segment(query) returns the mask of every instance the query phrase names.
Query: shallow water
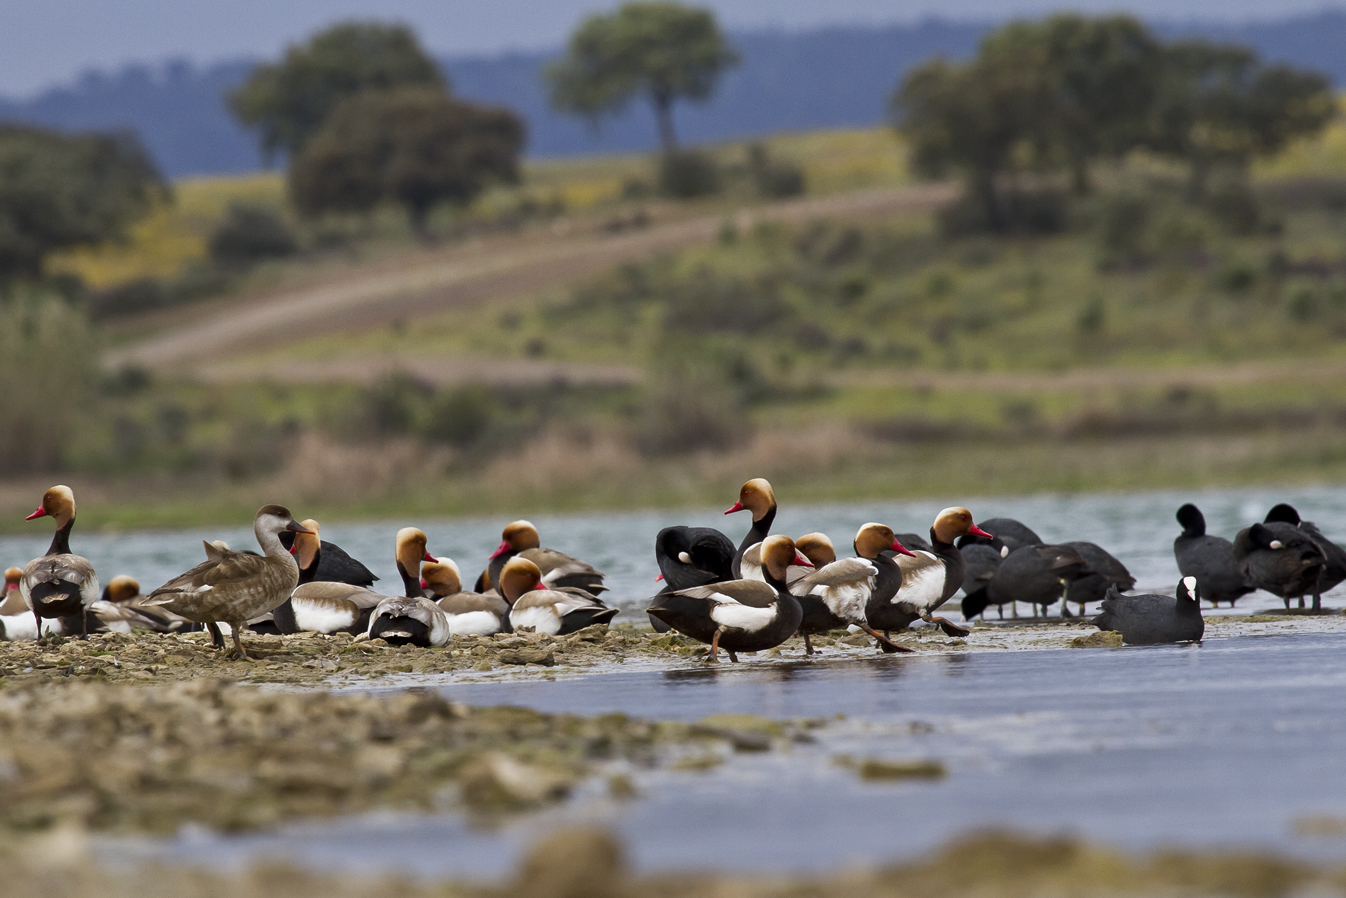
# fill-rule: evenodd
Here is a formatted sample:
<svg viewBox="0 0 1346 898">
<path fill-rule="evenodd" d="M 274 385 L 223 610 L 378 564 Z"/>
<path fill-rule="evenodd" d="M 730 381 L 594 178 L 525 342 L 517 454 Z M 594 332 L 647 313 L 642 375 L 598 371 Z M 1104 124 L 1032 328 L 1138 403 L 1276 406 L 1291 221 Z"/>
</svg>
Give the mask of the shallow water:
<svg viewBox="0 0 1346 898">
<path fill-rule="evenodd" d="M 561 821 L 601 821 L 625 837 L 636 865 L 644 869 L 827 870 L 849 862 L 870 864 L 916 856 L 967 830 L 1000 825 L 1037 833 L 1069 832 L 1128 849 L 1180 846 L 1252 847 L 1323 859 L 1341 857 L 1346 841 L 1296 836 L 1295 821 L 1312 816 L 1346 817 L 1346 778 L 1338 773 L 1346 744 L 1346 632 L 1210 639 L 1200 646 L 987 653 L 828 663 L 751 662 L 738 665 L 605 674 L 552 682 L 536 680 L 442 686 L 445 696 L 473 704 L 520 704 L 549 711 L 610 712 L 692 720 L 714 713 L 754 713 L 779 718 L 832 718 L 815 742 L 768 754 L 738 754 L 714 771 L 636 773 L 639 799 L 615 802 L 596 783 L 566 806 L 497 829 L 473 830 L 460 817 L 376 816 L 240 838 L 194 833 L 135 852 L 169 860 L 231 864 L 261 856 L 278 856 L 319 867 L 384 868 L 423 875 L 499 876 L 512 868 L 524 844 Z M 936 781 L 865 782 L 834 760 L 839 756 L 942 760 L 949 776 Z"/>
<path fill-rule="evenodd" d="M 437 686 L 456 701 L 586 713 L 614 711 L 661 719 L 744 712 L 778 718 L 832 718 L 815 743 L 766 754 L 738 754 L 708 773 L 633 771 L 639 798 L 617 802 L 596 781 L 566 805 L 491 829 L 474 829 L 460 817 L 378 815 L 234 838 L 193 831 L 163 842 L 105 842 L 107 858 L 150 857 L 231 865 L 260 856 L 278 856 L 323 868 L 385 869 L 425 875 L 498 876 L 512 868 L 521 849 L 541 831 L 572 820 L 607 822 L 627 839 L 634 863 L 644 869 L 824 870 L 849 862 L 878 863 L 919 854 L 970 828 L 1007 825 L 1032 832 L 1072 831 L 1120 847 L 1246 846 L 1339 859 L 1346 840 L 1295 835 L 1295 821 L 1307 816 L 1346 817 L 1346 778 L 1339 774 L 1346 751 L 1346 624 L 1301 622 L 1295 635 L 1216 637 L 1194 647 L 989 652 L 805 663 L 758 658 L 717 668 L 677 662 L 663 671 L 644 666 L 553 680 L 525 671 L 508 680 L 469 683 L 447 677 Z M 1229 536 L 1278 501 L 1290 501 L 1331 535 L 1346 536 L 1346 488 L 1031 497 L 966 501 L 977 518 L 1016 516 L 1048 540 L 1087 539 L 1103 545 L 1128 565 L 1142 589 L 1170 591 L 1178 576 L 1171 552 L 1177 506 L 1196 500 L 1214 532 Z M 712 524 L 739 538 L 747 518 L 705 510 L 535 517 L 545 544 L 584 558 L 608 573 L 612 600 L 634 613 L 654 591 L 653 535 L 667 523 Z M 104 574 L 131 573 L 148 589 L 199 561 L 201 538 L 225 538 L 237 547 L 253 544 L 247 528 L 115 534 L 76 533 L 74 543 Z M 432 552 L 456 558 L 470 580 L 497 541 L 504 518 L 327 525 L 322 534 L 362 559 L 396 592 L 391 542 L 398 526 L 412 522 L 428 532 Z M 776 529 L 789 534 L 822 529 L 844 548 L 859 525 L 873 519 L 922 533 L 944 501 L 793 506 L 786 499 Z M 841 755 L 898 759 L 939 758 L 950 773 L 940 781 L 873 783 L 834 762 Z M 19 562 L 44 550 L 48 537 L 0 538 L 0 556 Z M 1279 604 L 1265 594 L 1241 602 L 1241 612 Z"/>
<path fill-rule="evenodd" d="M 1119 494 L 1053 495 L 934 501 L 791 505 L 784 495 L 775 531 L 797 535 L 817 529 L 830 534 L 841 555 L 847 554 L 856 530 L 867 521 L 886 522 L 899 532 L 925 533 L 938 510 L 954 501 L 964 502 L 979 520 L 1008 515 L 1025 522 L 1047 541 L 1088 540 L 1102 545 L 1125 563 L 1138 581 L 1138 589 L 1170 592 L 1179 577 L 1170 546 L 1180 530 L 1173 517 L 1181 503 L 1194 500 L 1205 512 L 1210 532 L 1231 538 L 1237 530 L 1262 517 L 1275 502 L 1289 501 L 1327 533 L 1346 539 L 1346 487 Z M 607 574 L 611 592 L 604 597 L 630 612 L 639 612 L 658 589 L 652 543 L 659 529 L 670 524 L 708 525 L 723 529 L 736 543 L 751 524 L 746 512 L 725 516 L 714 509 L 533 516 L 545 545 L 587 560 Z M 416 525 L 427 531 L 431 553 L 456 559 L 469 586 L 498 542 L 507 517 L 324 524 L 321 535 L 346 549 L 383 579 L 376 587 L 387 593 L 401 592 L 392 556 L 394 535 L 401 526 Z M 72 539 L 73 549 L 91 559 L 104 582 L 117 573 L 135 576 L 147 592 L 203 560 L 202 539 L 224 539 L 236 548 L 256 548 L 249 526 L 150 532 L 96 533 L 77 530 Z M 0 536 L 0 563 L 21 565 L 45 551 L 50 541 L 49 523 L 33 521 L 34 536 Z M 1240 608 L 1276 604 L 1272 596 L 1245 598 Z M 624 613 L 618 620 L 644 620 L 644 615 Z"/>
</svg>

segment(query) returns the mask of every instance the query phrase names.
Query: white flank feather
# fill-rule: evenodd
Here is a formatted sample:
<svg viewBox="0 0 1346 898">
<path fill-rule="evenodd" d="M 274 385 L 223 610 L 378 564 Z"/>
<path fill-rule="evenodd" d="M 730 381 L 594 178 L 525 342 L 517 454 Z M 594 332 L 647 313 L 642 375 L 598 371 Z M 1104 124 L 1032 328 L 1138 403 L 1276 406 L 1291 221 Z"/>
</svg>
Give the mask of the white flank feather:
<svg viewBox="0 0 1346 898">
<path fill-rule="evenodd" d="M 727 601 L 719 601 L 712 609 L 710 613 L 711 618 L 722 627 L 737 629 L 753 632 L 763 629 L 775 620 L 778 612 L 778 603 L 762 608 L 744 605 L 725 597 Z"/>
<path fill-rule="evenodd" d="M 874 587 L 874 578 L 870 577 L 867 581 L 862 581 L 829 587 L 821 586 L 815 587 L 810 594 L 821 598 L 833 614 L 850 623 L 860 623 L 865 621 L 865 608 Z"/>
<path fill-rule="evenodd" d="M 510 623 L 516 631 L 532 630 L 534 632 L 552 635 L 558 633 L 561 627 L 561 618 L 554 606 L 535 606 L 526 608 L 512 610 L 510 614 Z"/>
<path fill-rule="evenodd" d="M 296 623 L 299 630 L 328 634 L 351 627 L 357 620 L 350 606 L 332 607 L 326 604 L 310 603 L 291 599 Z"/>
<path fill-rule="evenodd" d="M 448 616 L 451 636 L 480 636 L 491 635 L 501 630 L 501 622 L 497 616 L 487 611 L 473 611 Z"/>
</svg>

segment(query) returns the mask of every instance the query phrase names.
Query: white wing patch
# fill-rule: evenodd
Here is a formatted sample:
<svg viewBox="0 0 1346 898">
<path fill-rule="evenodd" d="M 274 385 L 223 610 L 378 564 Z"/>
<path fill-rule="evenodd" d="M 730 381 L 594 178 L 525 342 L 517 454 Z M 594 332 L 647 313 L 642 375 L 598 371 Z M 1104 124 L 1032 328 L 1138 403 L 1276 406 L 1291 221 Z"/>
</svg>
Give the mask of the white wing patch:
<svg viewBox="0 0 1346 898">
<path fill-rule="evenodd" d="M 815 587 L 810 594 L 821 598 L 833 614 L 850 623 L 856 624 L 865 622 L 865 609 L 869 598 L 873 591 L 875 578 L 871 577 L 865 582 L 857 582 L 828 587 L 824 586 Z"/>
<path fill-rule="evenodd" d="M 905 604 L 917 609 L 930 610 L 941 604 L 946 578 L 945 564 L 937 563 L 928 565 L 905 576 L 903 584 L 892 600 L 892 604 Z M 916 554 L 938 562 L 937 556 L 923 550 L 919 550 Z"/>
</svg>

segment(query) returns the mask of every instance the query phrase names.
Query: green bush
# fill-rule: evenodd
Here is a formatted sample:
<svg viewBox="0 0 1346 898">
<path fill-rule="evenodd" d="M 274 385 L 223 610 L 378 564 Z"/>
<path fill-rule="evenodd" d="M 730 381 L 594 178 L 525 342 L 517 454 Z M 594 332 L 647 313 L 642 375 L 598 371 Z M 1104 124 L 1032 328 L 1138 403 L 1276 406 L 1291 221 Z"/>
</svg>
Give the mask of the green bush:
<svg viewBox="0 0 1346 898">
<path fill-rule="evenodd" d="M 298 248 L 296 237 L 286 222 L 274 211 L 265 207 L 246 204 L 232 204 L 224 219 L 211 236 L 208 246 L 210 258 L 218 264 L 229 266 L 249 265 L 266 259 L 283 257 L 293 254 Z"/>
<path fill-rule="evenodd" d="M 468 448 L 478 443 L 491 425 L 496 399 L 488 388 L 478 385 L 469 385 L 457 389 L 442 391 L 431 403 L 425 426 L 425 436 L 433 441 L 444 442 L 462 448 Z"/>
<path fill-rule="evenodd" d="M 773 199 L 787 198 L 802 195 L 806 187 L 804 172 L 799 166 L 774 160 L 769 157 L 766 147 L 761 144 L 755 143 L 748 146 L 748 167 L 757 193 L 766 198 Z"/>
<path fill-rule="evenodd" d="M 721 175 L 713 159 L 707 154 L 695 151 L 675 151 L 666 153 L 660 158 L 659 175 L 659 192 L 664 196 L 676 199 L 688 199 L 718 194 L 721 188 Z"/>
<path fill-rule="evenodd" d="M 734 391 L 702 366 L 676 365 L 662 372 L 649 391 L 635 437 L 636 446 L 648 456 L 673 456 L 704 450 L 721 451 L 734 447 L 750 437 L 751 429 L 742 413 L 742 406 L 734 399 Z"/>
</svg>

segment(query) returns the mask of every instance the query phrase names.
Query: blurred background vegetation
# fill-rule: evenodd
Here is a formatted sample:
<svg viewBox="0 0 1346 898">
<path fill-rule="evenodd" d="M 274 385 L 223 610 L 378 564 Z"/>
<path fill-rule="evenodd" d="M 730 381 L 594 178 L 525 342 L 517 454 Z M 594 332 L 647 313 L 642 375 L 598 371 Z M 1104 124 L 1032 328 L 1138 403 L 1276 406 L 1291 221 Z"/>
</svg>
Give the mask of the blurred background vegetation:
<svg viewBox="0 0 1346 898">
<path fill-rule="evenodd" d="M 632 4 L 579 25 L 566 56 L 548 75 L 556 106 L 596 120 L 632 101 L 652 105 L 664 147 L 657 155 L 523 161 L 526 124 L 509 111 L 461 101 L 405 27 L 341 24 L 258 69 L 227 101 L 285 163 L 285 173 L 164 183 L 131 135 L 71 135 L 0 126 L 0 458 L 0 503 L 51 477 L 74 479 L 105 498 L 94 520 L 122 524 L 194 521 L 276 497 L 333 515 L 693 503 L 749 476 L 768 476 L 804 499 L 1333 479 L 1346 475 L 1346 133 L 1327 80 L 1226 45 L 1159 41 L 1134 19 L 1062 15 L 997 30 L 967 62 L 930 61 L 894 86 L 891 125 L 686 148 L 676 140 L 675 109 L 708 96 L 737 57 L 707 13 L 675 4 Z M 650 252 L 602 272 L 566 275 L 473 302 L 231 351 L 227 377 L 210 368 L 100 364 L 100 355 L 307 288 L 376 272 L 440 264 L 455 253 L 507 254 L 582 238 L 605 242 L 708 219 L 715 237 Z M 292 365 L 323 363 L 323 377 L 296 376 Z M 668 40 L 692 49 L 669 61 Z"/>
</svg>

